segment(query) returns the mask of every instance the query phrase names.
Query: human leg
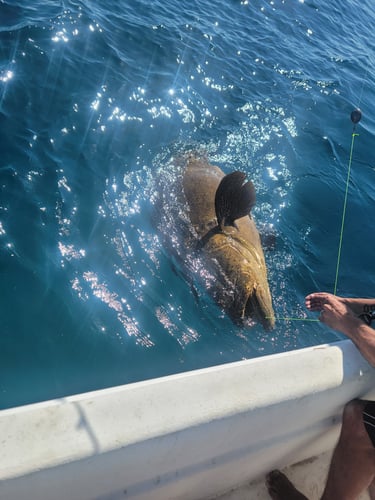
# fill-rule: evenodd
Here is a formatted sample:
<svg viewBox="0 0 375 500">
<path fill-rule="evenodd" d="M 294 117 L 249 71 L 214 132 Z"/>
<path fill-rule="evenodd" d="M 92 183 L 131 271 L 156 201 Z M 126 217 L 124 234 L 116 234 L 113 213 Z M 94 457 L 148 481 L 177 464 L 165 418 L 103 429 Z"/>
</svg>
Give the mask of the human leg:
<svg viewBox="0 0 375 500">
<path fill-rule="evenodd" d="M 355 500 L 359 494 L 369 488 L 371 499 L 375 500 L 375 432 L 371 433 L 373 428 L 371 422 L 373 412 L 375 424 L 375 403 L 358 400 L 354 400 L 346 405 L 344 409 L 342 426 L 339 440 L 332 457 L 325 489 L 321 500 Z M 266 483 L 270 495 L 273 500 L 301 500 L 306 499 L 280 471 L 274 471 L 267 475 Z"/>
<path fill-rule="evenodd" d="M 363 412 L 364 416 L 365 427 L 375 448 L 375 402 L 370 402 L 366 404 Z M 368 492 L 371 500 L 375 500 L 375 479 L 374 479 L 368 489 Z"/>
<path fill-rule="evenodd" d="M 375 449 L 373 444 L 365 427 L 363 411 L 367 402 L 359 400 L 354 400 L 347 404 L 344 409 L 340 438 L 333 454 L 326 485 L 322 498 L 322 500 L 335 500 L 339 498 L 342 500 L 354 500 L 364 491 L 370 486 L 375 476 Z"/>
</svg>

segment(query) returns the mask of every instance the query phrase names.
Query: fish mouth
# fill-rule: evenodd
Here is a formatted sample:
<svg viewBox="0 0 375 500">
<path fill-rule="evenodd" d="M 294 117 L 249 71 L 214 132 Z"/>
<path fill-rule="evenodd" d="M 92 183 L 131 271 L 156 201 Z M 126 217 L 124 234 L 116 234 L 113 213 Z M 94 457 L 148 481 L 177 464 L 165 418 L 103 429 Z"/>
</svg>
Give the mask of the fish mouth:
<svg viewBox="0 0 375 500">
<path fill-rule="evenodd" d="M 264 296 L 269 294 L 264 294 L 264 291 L 258 288 L 255 292 L 249 294 L 247 298 L 243 312 L 243 318 L 252 318 L 258 322 L 262 324 L 263 328 L 268 331 L 272 330 L 275 325 L 275 317 L 272 305 L 270 296 Z"/>
<path fill-rule="evenodd" d="M 271 331 L 275 325 L 275 317 L 273 308 L 271 295 L 268 287 L 265 289 L 258 283 L 250 285 L 247 282 L 247 286 L 242 287 L 237 284 L 237 287 L 217 287 L 214 297 L 219 304 L 226 312 L 230 317 L 234 323 L 243 326 L 252 327 L 257 323 L 261 324 L 266 331 Z"/>
</svg>

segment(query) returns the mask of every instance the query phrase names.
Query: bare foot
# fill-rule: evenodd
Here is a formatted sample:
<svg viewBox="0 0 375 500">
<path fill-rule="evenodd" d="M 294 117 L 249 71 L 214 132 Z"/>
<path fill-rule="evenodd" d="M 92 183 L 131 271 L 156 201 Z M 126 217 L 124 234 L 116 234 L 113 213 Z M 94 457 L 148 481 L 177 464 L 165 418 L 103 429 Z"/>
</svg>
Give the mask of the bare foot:
<svg viewBox="0 0 375 500">
<path fill-rule="evenodd" d="M 308 500 L 303 494 L 299 492 L 284 474 L 277 470 L 273 470 L 266 477 L 266 484 L 268 491 L 270 495 L 273 500 Z"/>
</svg>

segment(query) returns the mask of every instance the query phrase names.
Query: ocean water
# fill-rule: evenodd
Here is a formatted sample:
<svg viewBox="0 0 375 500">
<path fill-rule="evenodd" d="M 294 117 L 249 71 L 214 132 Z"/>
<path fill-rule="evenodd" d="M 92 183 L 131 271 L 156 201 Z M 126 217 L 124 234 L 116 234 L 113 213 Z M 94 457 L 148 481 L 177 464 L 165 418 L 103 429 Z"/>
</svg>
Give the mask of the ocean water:
<svg viewBox="0 0 375 500">
<path fill-rule="evenodd" d="M 374 11 L 371 1 L 225 0 L 156 0 L 46 1 L 1 0 L 0 7 L 0 407 L 4 408 L 184 371 L 335 341 L 343 337 L 318 323 L 304 308 L 304 295 L 315 290 L 333 291 L 353 128 L 349 113 L 359 105 L 363 113 L 354 142 L 337 287 L 337 294 L 371 296 L 374 289 L 372 218 L 375 206 L 374 117 Z M 265 332 L 260 325 L 247 329 L 234 325 L 206 294 L 204 288 L 192 286 L 162 244 L 153 220 L 153 201 L 159 189 L 155 174 L 165 169 L 172 155 L 187 149 L 197 149 L 225 171 L 243 170 L 256 186 L 258 200 L 253 214 L 259 229 L 275 234 L 275 246 L 265 251 L 277 321 L 275 331 Z"/>
</svg>

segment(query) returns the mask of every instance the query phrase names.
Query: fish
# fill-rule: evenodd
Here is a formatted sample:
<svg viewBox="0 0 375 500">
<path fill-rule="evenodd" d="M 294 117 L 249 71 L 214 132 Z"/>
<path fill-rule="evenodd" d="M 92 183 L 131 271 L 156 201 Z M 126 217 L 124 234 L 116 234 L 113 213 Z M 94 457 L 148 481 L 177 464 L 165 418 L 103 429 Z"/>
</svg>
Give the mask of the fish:
<svg viewBox="0 0 375 500">
<path fill-rule="evenodd" d="M 164 236 L 174 237 L 168 244 L 174 246 L 179 259 L 186 263 L 193 255 L 198 256 L 203 268 L 207 270 L 212 279 L 208 282 L 208 291 L 220 308 L 236 323 L 251 327 L 254 323 L 260 323 L 265 330 L 272 330 L 276 324 L 265 259 L 260 236 L 251 213 L 256 201 L 256 192 L 253 183 L 247 180 L 244 172 L 236 171 L 226 174 L 217 166 L 211 164 L 205 157 L 189 153 L 183 160 L 179 159 L 181 173 L 175 180 L 174 185 L 164 191 L 163 197 L 166 210 L 170 209 L 171 205 L 167 203 L 167 197 L 173 194 L 178 202 L 179 209 L 172 211 L 164 221 L 168 221 L 168 227 L 164 227 Z"/>
</svg>

